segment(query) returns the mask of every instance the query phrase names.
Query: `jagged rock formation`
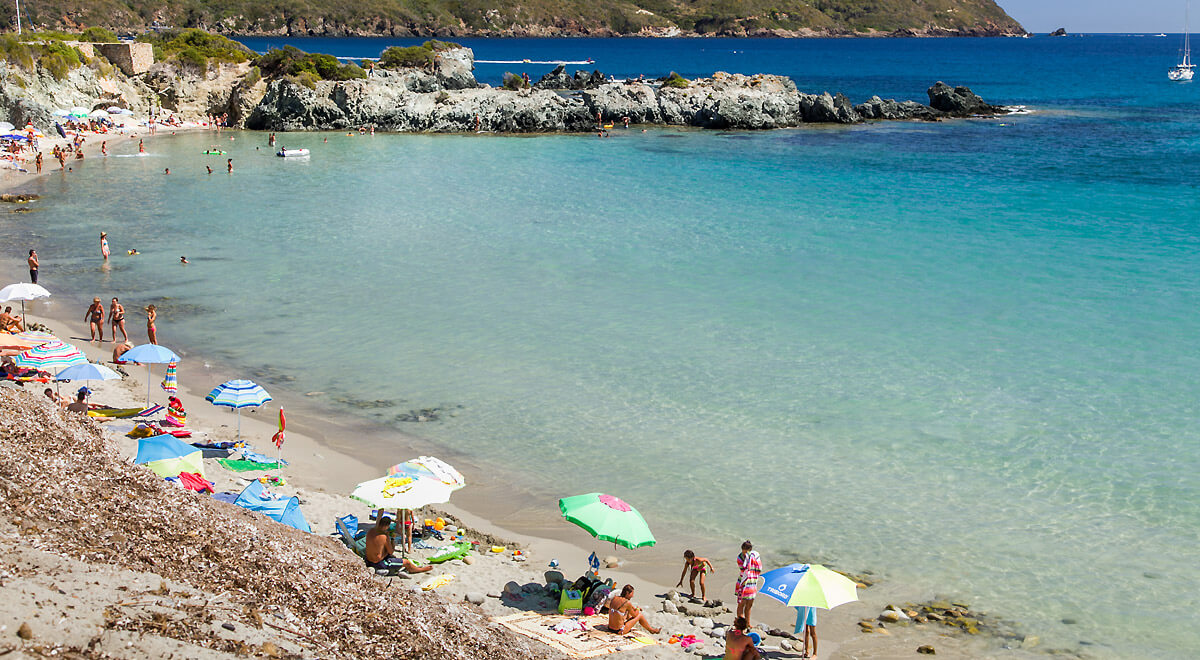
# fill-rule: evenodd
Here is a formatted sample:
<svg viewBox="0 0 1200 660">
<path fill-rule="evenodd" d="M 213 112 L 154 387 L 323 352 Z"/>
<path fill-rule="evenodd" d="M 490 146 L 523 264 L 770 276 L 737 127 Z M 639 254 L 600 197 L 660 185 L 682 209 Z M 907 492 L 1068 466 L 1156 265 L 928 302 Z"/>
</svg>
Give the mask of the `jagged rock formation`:
<svg viewBox="0 0 1200 660">
<path fill-rule="evenodd" d="M 607 82 L 599 72 L 568 75 L 558 68 L 535 86 L 514 91 L 478 85 L 472 74 L 473 56 L 470 49 L 460 48 L 442 52 L 435 64 L 426 69 L 377 70 L 371 77 L 337 82 L 287 77 L 266 81 L 248 64 L 216 64 L 200 69 L 176 63 L 159 63 L 143 76 L 129 77 L 112 69 L 103 74 L 88 66 L 78 67 L 61 81 L 36 67 L 32 72 L 13 66 L 0 66 L 0 117 L 19 125 L 29 119 L 44 127 L 53 126 L 53 109 L 80 105 L 91 108 L 121 105 L 143 115 L 157 105 L 185 120 L 202 120 L 209 115 L 228 115 L 230 125 L 273 131 L 324 130 L 369 126 L 386 131 L 421 132 L 579 132 L 595 130 L 601 123 L 664 124 L 716 129 L 768 129 L 798 126 L 807 123 L 854 123 L 871 120 L 931 120 L 1003 113 L 1006 109 L 986 103 L 966 87 L 952 87 L 940 82 L 928 89 L 929 104 L 873 98 L 856 106 L 842 94 L 800 92 L 788 77 L 716 73 L 710 79 Z"/>
</svg>

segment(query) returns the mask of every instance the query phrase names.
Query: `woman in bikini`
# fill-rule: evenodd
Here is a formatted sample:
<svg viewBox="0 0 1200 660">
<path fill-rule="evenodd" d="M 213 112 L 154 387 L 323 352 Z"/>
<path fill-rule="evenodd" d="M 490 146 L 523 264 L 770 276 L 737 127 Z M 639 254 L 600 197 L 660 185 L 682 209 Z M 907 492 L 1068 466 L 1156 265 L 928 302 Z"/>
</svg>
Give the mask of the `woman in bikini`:
<svg viewBox="0 0 1200 660">
<path fill-rule="evenodd" d="M 118 329 L 122 332 L 124 342 L 128 342 L 128 337 L 125 325 L 125 310 L 116 297 L 114 297 L 111 302 L 109 319 L 112 327 L 112 339 L 115 344 L 117 331 Z"/>
<path fill-rule="evenodd" d="M 156 306 L 152 304 L 146 307 L 147 317 L 147 332 L 150 344 L 157 344 L 156 337 L 156 328 L 155 324 L 157 316 Z"/>
<path fill-rule="evenodd" d="M 715 569 L 708 558 L 697 557 L 692 550 L 685 550 L 684 555 L 685 562 L 677 587 L 682 587 L 684 576 L 691 570 L 689 581 L 690 591 L 690 596 L 694 598 L 696 589 L 695 589 L 697 578 L 699 578 L 702 600 L 707 602 L 706 583 L 705 575 L 709 572 L 715 573 Z"/>
<path fill-rule="evenodd" d="M 103 332 L 105 313 L 100 298 L 95 298 L 85 314 L 85 321 L 89 322 L 91 334 L 91 340 L 96 341 L 99 334 L 99 341 L 103 343 Z"/>
<path fill-rule="evenodd" d="M 619 596 L 612 598 L 608 606 L 610 610 L 608 625 L 609 629 L 622 635 L 628 634 L 638 623 L 649 632 L 656 635 L 660 630 L 650 626 L 644 614 L 632 604 L 630 599 L 634 591 L 634 586 L 626 584 L 623 588 Z"/>
<path fill-rule="evenodd" d="M 107 232 L 100 232 L 100 239 L 101 249 L 104 261 L 107 262 L 110 255 L 110 251 L 107 239 Z"/>
</svg>

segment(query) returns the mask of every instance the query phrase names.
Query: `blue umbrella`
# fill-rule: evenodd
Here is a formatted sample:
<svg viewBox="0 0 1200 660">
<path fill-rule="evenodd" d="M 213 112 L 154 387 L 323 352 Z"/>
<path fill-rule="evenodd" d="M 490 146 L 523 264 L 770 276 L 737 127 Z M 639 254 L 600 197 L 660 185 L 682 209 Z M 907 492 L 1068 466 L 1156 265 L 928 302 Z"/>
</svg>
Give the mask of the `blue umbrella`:
<svg viewBox="0 0 1200 660">
<path fill-rule="evenodd" d="M 116 380 L 121 378 L 121 375 L 113 370 L 103 365 L 87 362 L 88 363 L 77 364 L 66 368 L 59 372 L 54 380 L 60 381 L 83 380 L 81 381 L 100 380 Z"/>
<path fill-rule="evenodd" d="M 237 379 L 225 382 L 213 389 L 205 398 L 214 405 L 230 407 L 238 411 L 238 439 L 240 440 L 240 408 L 261 406 L 273 398 L 261 387 L 252 381 L 245 379 Z"/>
<path fill-rule="evenodd" d="M 170 349 L 156 344 L 145 344 L 134 347 L 120 356 L 123 361 L 147 364 L 147 395 L 146 406 L 150 407 L 150 386 L 153 379 L 150 365 L 155 363 L 164 364 L 183 361 L 180 357 Z"/>
</svg>

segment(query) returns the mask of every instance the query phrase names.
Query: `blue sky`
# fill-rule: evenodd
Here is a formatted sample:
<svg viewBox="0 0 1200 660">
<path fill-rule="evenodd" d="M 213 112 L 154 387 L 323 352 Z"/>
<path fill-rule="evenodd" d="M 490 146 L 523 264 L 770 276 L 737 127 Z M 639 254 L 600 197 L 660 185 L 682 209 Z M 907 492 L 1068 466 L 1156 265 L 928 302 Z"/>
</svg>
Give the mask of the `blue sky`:
<svg viewBox="0 0 1200 660">
<path fill-rule="evenodd" d="M 997 0 L 998 4 L 1029 31 L 1039 33 L 1048 32 L 1063 26 L 1069 32 L 1115 32 L 1119 33 L 1162 32 L 1175 33 L 1183 31 L 1185 0 Z M 1200 18 L 1200 2 L 1196 2 L 1193 13 L 1195 18 Z M 1200 21 L 1193 21 L 1194 28 Z"/>
</svg>

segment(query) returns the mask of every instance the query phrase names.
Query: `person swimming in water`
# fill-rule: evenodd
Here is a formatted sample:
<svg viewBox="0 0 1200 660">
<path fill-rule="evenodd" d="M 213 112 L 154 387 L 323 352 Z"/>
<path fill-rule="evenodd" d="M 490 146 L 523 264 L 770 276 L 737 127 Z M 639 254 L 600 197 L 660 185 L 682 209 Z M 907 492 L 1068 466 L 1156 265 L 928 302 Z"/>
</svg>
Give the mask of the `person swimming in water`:
<svg viewBox="0 0 1200 660">
<path fill-rule="evenodd" d="M 186 256 L 181 256 L 180 259 L 181 264 L 187 264 L 191 263 L 187 260 Z"/>
</svg>

